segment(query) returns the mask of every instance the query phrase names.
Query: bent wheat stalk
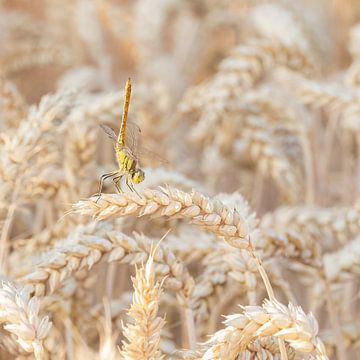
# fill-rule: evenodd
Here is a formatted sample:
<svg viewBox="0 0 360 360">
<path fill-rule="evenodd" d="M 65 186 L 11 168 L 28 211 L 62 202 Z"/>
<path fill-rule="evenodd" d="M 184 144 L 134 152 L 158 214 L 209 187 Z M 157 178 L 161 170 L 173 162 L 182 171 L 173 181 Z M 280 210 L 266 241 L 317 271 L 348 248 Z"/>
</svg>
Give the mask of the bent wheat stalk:
<svg viewBox="0 0 360 360">
<path fill-rule="evenodd" d="M 202 226 L 206 230 L 213 232 L 234 247 L 242 249 L 247 249 L 253 256 L 271 301 L 275 301 L 274 294 L 268 277 L 262 265 L 260 260 L 256 255 L 249 238 L 250 232 L 250 227 L 245 218 L 242 217 L 236 209 L 232 210 L 224 205 L 218 200 L 214 201 L 197 192 L 187 193 L 171 187 L 164 188 L 160 187 L 158 190 L 146 189 L 142 192 L 144 197 L 138 197 L 131 194 L 122 193 L 113 195 L 109 194 L 102 195 L 100 201 L 95 197 L 78 203 L 73 206 L 73 211 L 86 215 L 92 215 L 94 218 L 104 220 L 113 217 L 119 217 L 131 215 L 140 217 L 147 215 L 154 217 L 184 218 L 190 220 L 190 222 Z M 279 344 L 283 360 L 287 359 L 285 346 L 281 338 Z"/>
</svg>

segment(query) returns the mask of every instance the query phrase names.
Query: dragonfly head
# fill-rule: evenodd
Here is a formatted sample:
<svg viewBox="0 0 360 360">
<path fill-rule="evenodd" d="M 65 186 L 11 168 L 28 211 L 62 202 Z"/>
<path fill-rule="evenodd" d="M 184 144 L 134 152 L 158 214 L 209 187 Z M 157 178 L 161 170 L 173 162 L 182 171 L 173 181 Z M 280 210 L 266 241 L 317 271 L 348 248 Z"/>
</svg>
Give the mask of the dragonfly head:
<svg viewBox="0 0 360 360">
<path fill-rule="evenodd" d="M 131 174 L 131 179 L 133 183 L 137 184 L 142 182 L 145 178 L 145 174 L 143 170 L 139 169 L 138 169 Z"/>
</svg>

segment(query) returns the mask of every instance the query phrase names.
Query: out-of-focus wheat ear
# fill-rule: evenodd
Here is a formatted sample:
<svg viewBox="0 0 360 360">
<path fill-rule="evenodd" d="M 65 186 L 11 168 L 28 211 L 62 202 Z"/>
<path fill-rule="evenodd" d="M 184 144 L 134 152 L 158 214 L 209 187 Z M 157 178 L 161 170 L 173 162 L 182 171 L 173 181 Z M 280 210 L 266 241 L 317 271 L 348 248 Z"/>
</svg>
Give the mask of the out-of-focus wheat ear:
<svg viewBox="0 0 360 360">
<path fill-rule="evenodd" d="M 44 359 L 45 353 L 43 345 L 44 340 L 48 334 L 52 325 L 47 316 L 40 318 L 39 316 L 40 304 L 40 299 L 33 297 L 24 289 L 16 288 L 15 284 L 7 283 L 2 283 L 0 291 L 0 320 L 4 325 L 4 329 L 13 334 L 16 335 L 19 346 L 29 353 L 34 353 L 36 359 L 40 360 Z"/>
<path fill-rule="evenodd" d="M 216 301 L 219 295 L 218 289 L 222 289 L 227 283 L 229 279 L 228 275 L 231 269 L 230 264 L 223 261 L 224 256 L 226 253 L 220 249 L 214 249 L 209 255 L 204 258 L 204 264 L 206 264 L 205 268 L 196 280 L 196 284 L 193 291 L 194 303 L 194 311 L 195 315 L 197 332 L 201 335 L 205 331 L 204 327 L 205 323 L 209 318 L 211 313 L 211 304 Z"/>
<path fill-rule="evenodd" d="M 350 322 L 342 325 L 341 327 L 341 331 L 344 343 L 347 349 L 353 349 L 357 347 L 359 342 L 360 336 L 360 327 L 356 324 Z M 334 333 L 333 329 L 328 328 L 320 331 L 320 335 L 325 345 L 328 356 L 334 356 L 337 346 L 337 339 Z"/>
<path fill-rule="evenodd" d="M 165 319 L 158 316 L 159 300 L 162 289 L 162 283 L 156 281 L 155 278 L 153 253 L 151 253 L 145 265 L 141 265 L 140 268 L 136 268 L 136 276 L 132 278 L 134 290 L 133 301 L 128 313 L 135 323 L 124 326 L 123 334 L 126 339 L 123 343 L 122 348 L 120 352 L 122 357 L 126 360 L 132 360 L 162 359 L 163 357 L 160 348 L 161 330 L 165 323 Z"/>
<path fill-rule="evenodd" d="M 256 247 L 261 251 L 262 258 L 266 259 L 270 259 L 277 256 L 285 257 L 290 261 L 296 261 L 313 266 L 315 268 L 320 266 L 321 258 L 321 247 L 315 238 L 303 234 L 298 231 L 291 229 L 281 231 L 277 231 L 271 228 L 262 227 L 260 230 L 259 240 Z"/>
<path fill-rule="evenodd" d="M 260 4 L 251 9 L 249 15 L 252 27 L 253 25 L 258 33 L 263 37 L 270 40 L 276 40 L 285 45 L 290 46 L 297 47 L 303 51 L 310 60 L 313 56 L 314 51 L 310 46 L 311 39 L 306 30 L 305 24 L 301 22 L 299 18 L 295 12 L 290 11 L 289 8 L 276 3 L 268 4 L 261 4 Z"/>
<path fill-rule="evenodd" d="M 104 313 L 104 317 L 98 320 L 97 324 L 99 333 L 100 340 L 99 349 L 99 356 L 101 359 L 120 360 L 120 356 L 116 345 L 116 341 L 119 335 L 119 331 L 113 329 L 112 327 L 111 314 L 111 310 L 109 302 L 106 297 L 103 301 Z"/>
<path fill-rule="evenodd" d="M 282 339 L 287 343 L 295 350 L 301 353 L 313 353 L 316 359 L 321 360 L 328 359 L 325 352 L 325 348 L 318 336 L 318 325 L 316 320 L 311 313 L 306 315 L 302 309 L 291 304 L 286 306 L 276 301 L 265 300 L 263 306 L 245 306 L 243 314 L 235 314 L 227 316 L 225 322 L 226 327 L 213 335 L 205 344 L 206 351 L 201 359 L 207 360 L 218 358 L 222 358 L 226 355 L 229 358 L 236 358 L 248 344 L 263 337 L 267 337 L 271 336 Z"/>
<path fill-rule="evenodd" d="M 358 59 L 357 61 L 353 62 L 350 67 L 346 70 L 345 76 L 345 80 L 347 84 L 358 87 L 360 84 L 360 62 Z"/>
<path fill-rule="evenodd" d="M 48 354 L 48 358 L 52 359 L 53 358 L 61 360 L 65 360 L 66 358 L 66 347 L 65 340 L 63 336 L 63 332 L 61 330 L 54 326 L 52 326 L 47 336 L 44 340 L 44 347 Z M 54 316 L 53 318 L 54 322 L 56 321 Z"/>
<path fill-rule="evenodd" d="M 85 251 L 81 258 L 81 266 L 77 268 L 74 266 L 77 259 L 79 259 L 79 254 L 74 254 L 75 256 L 68 255 L 66 258 L 67 265 L 54 271 L 49 263 L 44 262 L 39 266 L 49 274 L 49 279 L 39 277 L 36 281 L 36 273 L 29 277 L 29 286 L 31 286 L 48 291 L 49 287 L 47 283 L 51 285 L 51 279 L 62 279 L 62 282 L 69 277 L 75 278 L 78 285 L 76 291 L 78 295 L 75 305 L 79 329 L 83 329 L 90 325 L 94 318 L 89 318 L 89 311 L 92 315 L 91 306 L 91 299 L 93 292 L 94 283 L 91 279 L 91 276 L 96 279 L 96 272 L 89 273 L 87 264 L 94 256 L 89 249 L 88 256 Z M 194 285 L 194 281 L 183 261 L 175 256 L 171 250 L 164 245 L 160 244 L 154 256 L 154 261 L 155 273 L 162 278 L 165 278 L 163 285 L 164 289 L 175 291 L 176 295 L 177 303 L 180 307 L 187 317 L 187 328 L 192 329 L 193 327 L 192 312 L 193 306 L 193 297 L 192 290 Z M 116 264 L 141 264 L 146 260 L 151 252 L 151 244 L 155 241 L 145 236 L 134 233 L 133 237 L 129 237 L 117 231 L 109 231 L 105 236 L 99 233 L 96 242 L 91 242 L 99 249 L 100 241 L 111 241 L 112 247 L 102 249 L 101 259 L 99 256 L 97 261 L 105 263 L 106 260 L 114 265 Z M 90 245 L 90 238 L 80 235 L 77 245 Z M 53 255 L 49 254 L 50 259 L 63 250 L 58 242 L 56 251 L 52 251 Z M 60 289 L 52 288 L 52 291 L 62 295 L 64 299 L 68 297 Z M 77 236 L 75 231 L 69 235 L 69 239 L 73 239 Z M 183 338 L 189 338 L 190 331 L 186 331 Z M 116 318 L 121 319 L 120 312 Z M 94 316 L 100 312 L 96 311 Z M 76 241 L 72 242 L 76 246 Z M 41 286 L 42 282 L 46 286 Z M 60 282 L 58 286 L 63 285 Z M 94 235 L 90 236 L 94 239 Z M 85 259 L 89 256 L 89 260 Z M 83 304 L 86 300 L 87 304 Z"/>
<path fill-rule="evenodd" d="M 24 193 L 27 188 L 26 186 L 35 175 L 38 176 L 40 170 L 49 164 L 44 154 L 48 152 L 52 148 L 48 141 L 51 134 L 56 140 L 54 133 L 58 133 L 58 126 L 62 124 L 66 119 L 74 105 L 76 96 L 74 92 L 67 91 L 45 96 L 41 100 L 38 106 L 33 106 L 29 108 L 26 119 L 22 121 L 15 135 L 5 139 L 0 164 L 0 173 L 4 181 L 4 190 L 0 196 L 8 203 L 15 181 L 20 178 L 26 178 L 21 183 L 21 188 Z M 5 185 L 7 184 L 11 186 L 9 190 Z M 22 193 L 22 198 L 26 195 Z M 41 157 L 41 162 L 38 158 Z"/>
<path fill-rule="evenodd" d="M 344 280 L 348 278 L 349 274 L 357 275 L 360 262 L 360 237 L 356 237 L 356 238 L 336 251 L 324 254 L 323 258 L 324 264 L 324 268 L 325 274 L 328 279 L 333 282 Z"/>
<path fill-rule="evenodd" d="M 201 359 L 202 352 L 199 350 L 177 350 L 172 353 L 171 354 L 171 359 L 176 360 L 197 360 Z"/>
<path fill-rule="evenodd" d="M 313 108 L 321 108 L 327 111 L 328 114 L 337 114 L 341 116 L 341 118 L 345 119 L 351 115 L 359 114 L 360 110 L 359 99 L 359 94 L 355 89 L 335 82 L 323 82 L 313 81 L 297 76 L 293 75 L 290 79 L 288 86 L 301 102 Z M 346 121 L 343 121 L 343 126 L 346 125 Z"/>
<path fill-rule="evenodd" d="M 21 121 L 25 118 L 27 111 L 27 105 L 25 100 L 19 92 L 14 84 L 9 81 L 4 79 L 0 77 L 0 115 L 2 120 L 0 129 L 4 130 L 7 128 L 13 128 L 18 126 Z"/>
<path fill-rule="evenodd" d="M 200 276 L 196 279 L 196 284 L 193 291 L 194 303 L 194 310 L 196 321 L 197 330 L 200 335 L 204 335 L 209 327 L 211 327 L 219 316 L 216 312 L 217 306 L 222 306 L 222 302 L 226 302 L 240 296 L 247 298 L 248 303 L 255 304 L 257 292 L 263 289 L 258 282 L 259 276 L 258 269 L 252 257 L 247 250 L 235 249 L 227 244 L 221 244 L 218 248 L 213 250 L 209 255 L 204 258 L 204 269 Z M 227 258 L 225 263 L 223 258 Z M 224 297 L 224 293 L 228 294 Z M 231 291 L 232 286 L 234 291 Z"/>
<path fill-rule="evenodd" d="M 260 338 L 251 343 L 247 345 L 246 349 L 244 350 L 238 355 L 237 360 L 246 360 L 254 358 L 255 359 L 265 359 L 263 360 L 272 359 L 280 359 L 280 351 L 277 340 L 272 337 L 263 337 L 265 338 Z M 299 360 L 304 359 L 288 344 L 286 344 L 287 360 Z"/>
<path fill-rule="evenodd" d="M 35 66 L 50 64 L 54 64 L 62 66 L 68 65 L 71 60 L 71 54 L 68 47 L 64 44 L 57 43 L 52 39 L 48 39 L 47 38 L 29 41 L 18 41 L 15 47 L 10 50 L 1 58 L 0 62 L 2 73 L 2 75 L 7 76 L 17 72 L 31 68 Z"/>
<path fill-rule="evenodd" d="M 70 282 L 70 292 L 65 289 L 71 279 L 73 284 L 77 283 L 76 291 L 80 295 L 74 305 L 81 328 L 90 321 L 89 314 L 93 290 L 89 290 L 95 285 L 91 278 L 96 279 L 96 273 L 88 271 L 96 264 L 104 261 L 128 264 L 140 264 L 150 255 L 152 240 L 142 235 L 134 234 L 133 238 L 116 231 L 111 231 L 105 222 L 96 224 L 92 223 L 78 227 L 68 234 L 68 238 L 55 243 L 54 248 L 43 254 L 37 262 L 35 270 L 30 265 L 28 273 L 23 275 L 20 280 L 31 293 L 44 297 L 43 309 L 54 311 L 53 303 L 57 304 L 60 298 L 65 302 L 75 294 Z M 175 256 L 171 250 L 160 244 L 154 256 L 155 273 L 165 279 L 162 287 L 175 291 L 178 302 L 185 314 L 187 328 L 185 337 L 190 341 L 190 336 L 194 333 L 193 316 L 194 298 L 193 293 L 194 281 L 183 261 Z"/>
<path fill-rule="evenodd" d="M 246 120 L 242 131 L 244 139 L 248 140 L 248 144 L 250 157 L 264 176 L 268 175 L 275 180 L 279 187 L 280 191 L 289 202 L 296 202 L 299 192 L 300 187 L 297 178 L 295 170 L 286 155 L 282 150 L 277 141 L 276 137 L 273 137 L 260 117 L 248 116 Z"/>
<path fill-rule="evenodd" d="M 19 346 L 16 335 L 13 334 L 8 332 L 2 328 L 0 332 L 1 336 L 0 337 L 0 358 L 5 358 L 5 359 L 18 356 L 20 359 L 22 355 L 26 357 L 30 354 L 29 353 Z"/>
<path fill-rule="evenodd" d="M 65 190 L 68 194 L 68 203 L 74 200 L 91 194 L 96 178 L 96 142 L 98 135 L 98 129 L 94 124 L 88 121 L 77 121 L 75 122 L 70 122 L 65 135 L 64 154 L 64 163 L 63 165 L 65 174 L 66 186 Z"/>
<path fill-rule="evenodd" d="M 25 261 L 29 254 L 33 254 L 35 259 L 37 253 L 38 254 L 47 251 L 56 241 L 65 237 L 68 231 L 68 229 L 65 222 L 57 222 L 51 229 L 47 228 L 34 234 L 33 236 L 29 237 L 19 238 L 12 241 L 12 245 L 16 251 L 11 252 L 8 259 L 9 267 L 9 275 L 15 278 L 18 278 L 24 275 L 31 270 L 32 263 Z M 43 211 L 47 210 L 42 201 L 38 207 L 44 207 Z"/>
<path fill-rule="evenodd" d="M 312 237 L 316 239 L 323 239 L 320 244 L 321 248 L 325 250 L 332 247 L 338 243 L 345 243 L 348 239 L 353 237 L 358 233 L 360 225 L 358 218 L 358 212 L 353 206 L 345 207 L 334 207 L 324 208 L 312 206 L 300 206 L 298 207 L 280 207 L 274 211 L 265 214 L 261 222 L 261 227 L 270 227 L 281 233 L 283 229 L 294 230 L 304 236 Z"/>
<path fill-rule="evenodd" d="M 197 137 L 198 141 L 203 142 L 209 141 L 214 134 L 214 131 L 218 129 L 217 125 L 234 106 L 234 102 L 241 100 L 245 90 L 253 86 L 263 76 L 270 70 L 278 66 L 284 66 L 293 70 L 307 73 L 311 73 L 313 66 L 307 57 L 296 47 L 288 46 L 276 41 L 263 40 L 263 41 L 254 40 L 235 48 L 230 56 L 226 58 L 220 63 L 218 72 L 202 86 L 197 86 L 196 90 L 191 90 L 190 95 L 185 95 L 185 99 L 181 105 L 180 109 L 184 112 L 193 112 L 198 115 L 199 119 L 195 127 L 199 128 Z"/>
<path fill-rule="evenodd" d="M 49 159 L 44 154 L 51 154 L 49 143 L 49 134 L 53 134 L 58 125 L 64 121 L 74 105 L 76 95 L 74 92 L 62 92 L 52 95 L 44 96 L 41 100 L 39 105 L 30 107 L 28 111 L 27 118 L 21 122 L 16 134 L 12 137 L 6 136 L 2 150 L 2 155 L 0 161 L 0 175 L 3 180 L 0 200 L 7 211 L 0 212 L 0 222 L 5 219 L 6 231 L 1 232 L 0 258 L 5 260 L 7 237 L 11 230 L 11 222 L 14 217 L 14 213 L 16 209 L 26 197 L 31 198 L 31 191 L 27 188 L 33 178 L 37 176 L 42 169 L 49 165 Z"/>
<path fill-rule="evenodd" d="M 360 60 L 360 52 L 359 48 L 360 40 L 360 24 L 358 21 L 351 29 L 349 36 L 349 40 L 348 47 L 354 61 L 359 60 Z"/>
</svg>

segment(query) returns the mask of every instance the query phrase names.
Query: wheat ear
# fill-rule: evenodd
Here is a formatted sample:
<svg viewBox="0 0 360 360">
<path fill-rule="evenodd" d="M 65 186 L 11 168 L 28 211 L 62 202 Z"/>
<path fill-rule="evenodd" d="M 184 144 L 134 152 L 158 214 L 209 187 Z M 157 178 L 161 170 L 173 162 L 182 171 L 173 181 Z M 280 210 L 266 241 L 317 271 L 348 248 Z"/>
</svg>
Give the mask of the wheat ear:
<svg viewBox="0 0 360 360">
<path fill-rule="evenodd" d="M 153 252 L 152 250 L 146 264 L 136 269 L 136 276 L 132 278 L 134 290 L 132 305 L 127 314 L 134 320 L 134 324 L 127 324 L 124 328 L 124 335 L 127 341 L 123 341 L 123 346 L 120 352 L 124 360 L 146 360 L 150 359 L 159 360 L 164 358 L 159 348 L 160 344 L 160 332 L 165 323 L 165 319 L 157 316 L 159 305 L 159 300 L 161 293 L 162 283 L 156 282 L 155 277 Z"/>
</svg>

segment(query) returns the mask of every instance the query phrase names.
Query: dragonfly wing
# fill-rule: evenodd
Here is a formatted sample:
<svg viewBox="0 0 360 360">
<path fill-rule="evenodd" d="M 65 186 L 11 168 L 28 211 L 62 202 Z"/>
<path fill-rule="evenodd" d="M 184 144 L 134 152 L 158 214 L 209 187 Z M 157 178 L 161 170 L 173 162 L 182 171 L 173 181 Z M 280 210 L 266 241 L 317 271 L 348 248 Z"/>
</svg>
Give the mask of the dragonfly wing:
<svg viewBox="0 0 360 360">
<path fill-rule="evenodd" d="M 168 165 L 169 162 L 165 159 L 159 155 L 155 152 L 141 145 L 142 146 L 138 146 L 138 148 L 136 152 L 136 156 L 141 159 L 147 159 L 153 161 L 157 162 L 155 163 L 160 163 L 163 165 Z"/>
<path fill-rule="evenodd" d="M 139 126 L 135 123 L 133 122 L 128 122 L 126 132 L 126 144 L 134 154 L 136 154 L 138 146 L 141 130 Z"/>
<path fill-rule="evenodd" d="M 160 163 L 164 165 L 169 163 L 163 158 L 155 152 L 143 146 L 139 142 L 141 131 L 140 127 L 134 122 L 132 121 L 128 123 L 126 133 L 127 138 L 126 145 L 131 152 L 132 156 L 139 161 L 139 160 L 146 159 Z"/>
<path fill-rule="evenodd" d="M 108 135 L 108 137 L 117 143 L 117 137 L 113 129 L 106 125 L 102 124 L 100 124 L 101 129 Z"/>
</svg>

